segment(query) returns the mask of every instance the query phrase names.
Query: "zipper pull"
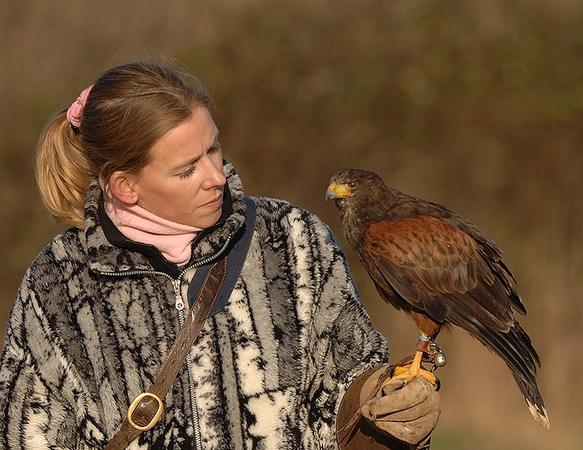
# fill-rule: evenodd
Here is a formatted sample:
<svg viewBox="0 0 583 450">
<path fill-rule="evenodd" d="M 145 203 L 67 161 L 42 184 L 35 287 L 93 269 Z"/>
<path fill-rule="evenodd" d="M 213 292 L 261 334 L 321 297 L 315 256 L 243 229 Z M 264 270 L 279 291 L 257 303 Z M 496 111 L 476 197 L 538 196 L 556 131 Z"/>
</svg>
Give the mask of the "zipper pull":
<svg viewBox="0 0 583 450">
<path fill-rule="evenodd" d="M 181 296 L 177 294 L 175 298 L 175 307 L 178 311 L 182 311 L 185 307 L 185 305 L 183 301 Z"/>
<path fill-rule="evenodd" d="M 173 280 L 173 284 L 175 292 L 175 308 L 179 311 L 181 311 L 186 307 L 182 298 L 181 291 L 180 280 Z"/>
</svg>

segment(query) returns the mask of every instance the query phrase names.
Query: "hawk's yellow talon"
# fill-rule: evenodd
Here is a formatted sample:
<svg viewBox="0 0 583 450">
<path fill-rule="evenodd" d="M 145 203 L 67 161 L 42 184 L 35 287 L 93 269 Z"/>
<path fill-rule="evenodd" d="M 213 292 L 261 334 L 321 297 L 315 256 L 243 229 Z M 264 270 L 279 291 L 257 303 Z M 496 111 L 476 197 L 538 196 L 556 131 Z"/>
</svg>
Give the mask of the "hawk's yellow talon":
<svg viewBox="0 0 583 450">
<path fill-rule="evenodd" d="M 396 366 L 393 371 L 393 375 L 382 385 L 386 385 L 397 379 L 404 378 L 405 384 L 410 382 L 414 377 L 423 377 L 431 383 L 436 384 L 437 380 L 435 375 L 422 367 L 421 364 L 423 353 L 418 351 L 416 353 L 412 363 L 402 366 Z"/>
</svg>

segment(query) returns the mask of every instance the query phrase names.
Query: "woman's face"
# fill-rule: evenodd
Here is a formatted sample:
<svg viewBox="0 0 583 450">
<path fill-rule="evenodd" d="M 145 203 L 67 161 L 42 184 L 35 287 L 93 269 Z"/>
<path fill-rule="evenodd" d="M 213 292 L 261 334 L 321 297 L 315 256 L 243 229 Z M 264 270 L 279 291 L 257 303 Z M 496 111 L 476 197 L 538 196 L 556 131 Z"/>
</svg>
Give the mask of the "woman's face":
<svg viewBox="0 0 583 450">
<path fill-rule="evenodd" d="M 137 195 L 137 204 L 149 211 L 168 220 L 204 229 L 214 225 L 220 217 L 222 212 L 223 190 L 226 180 L 222 171 L 223 163 L 221 146 L 218 140 L 219 132 L 207 108 L 203 107 L 195 107 L 191 118 L 165 134 L 151 149 L 151 160 L 141 171 L 139 175 L 128 180 Z"/>
</svg>

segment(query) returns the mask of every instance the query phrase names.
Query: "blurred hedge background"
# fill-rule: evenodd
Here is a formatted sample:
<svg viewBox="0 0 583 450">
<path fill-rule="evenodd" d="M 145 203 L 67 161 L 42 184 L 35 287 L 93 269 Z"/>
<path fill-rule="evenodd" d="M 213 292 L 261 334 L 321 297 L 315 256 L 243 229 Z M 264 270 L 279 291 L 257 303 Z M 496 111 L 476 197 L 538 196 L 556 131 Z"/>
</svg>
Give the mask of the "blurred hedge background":
<svg viewBox="0 0 583 450">
<path fill-rule="evenodd" d="M 224 152 L 241 174 L 248 194 L 280 197 L 312 210 L 332 226 L 346 250 L 365 304 L 378 328 L 388 337 L 394 362 L 411 352 L 417 333 L 412 321 L 382 304 L 342 236 L 335 208 L 323 201 L 328 178 L 342 167 L 375 169 L 391 186 L 443 204 L 481 225 L 504 248 L 506 261 L 514 272 L 530 316 L 522 320 L 543 360 L 539 378 L 552 422 L 551 432 L 542 429 L 532 419 L 506 367 L 459 329 L 439 339 L 450 363 L 438 373 L 442 381 L 443 414 L 433 441 L 432 449 L 583 449 L 582 329 L 583 248 L 583 4 L 575 0 L 295 0 L 216 0 L 207 2 L 87 0 L 83 1 L 5 0 L 0 4 L 0 251 L 0 320 L 2 333 L 21 278 L 32 259 L 63 225 L 55 225 L 42 206 L 34 184 L 32 162 L 36 138 L 51 113 L 69 104 L 103 69 L 131 59 L 167 54 L 197 73 L 213 91 Z"/>
</svg>

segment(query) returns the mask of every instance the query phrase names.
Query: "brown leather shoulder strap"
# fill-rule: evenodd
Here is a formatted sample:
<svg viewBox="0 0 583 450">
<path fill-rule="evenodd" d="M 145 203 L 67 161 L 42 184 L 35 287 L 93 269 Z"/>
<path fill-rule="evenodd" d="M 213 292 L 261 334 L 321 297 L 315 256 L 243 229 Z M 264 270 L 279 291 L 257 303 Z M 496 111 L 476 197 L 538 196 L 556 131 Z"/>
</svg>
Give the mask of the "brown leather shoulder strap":
<svg viewBox="0 0 583 450">
<path fill-rule="evenodd" d="M 122 450 L 143 432 L 152 428 L 158 421 L 163 411 L 163 399 L 170 388 L 201 330 L 216 299 L 226 276 L 227 258 L 225 257 L 214 264 L 210 270 L 190 311 L 170 351 L 160 369 L 154 382 L 148 391 L 139 395 L 132 403 L 128 410 L 128 415 L 118 432 L 105 448 L 107 450 Z"/>
</svg>

